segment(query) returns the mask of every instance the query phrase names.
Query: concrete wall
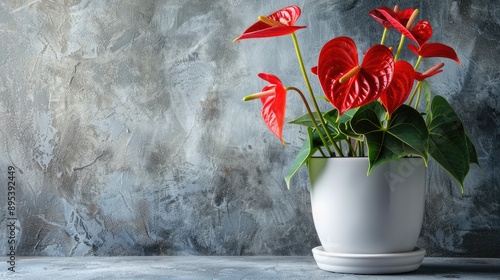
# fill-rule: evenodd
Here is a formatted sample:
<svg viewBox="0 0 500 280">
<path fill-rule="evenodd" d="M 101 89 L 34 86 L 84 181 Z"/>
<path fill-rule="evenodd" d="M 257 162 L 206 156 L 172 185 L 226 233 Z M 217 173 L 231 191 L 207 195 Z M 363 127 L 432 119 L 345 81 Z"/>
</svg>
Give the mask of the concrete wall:
<svg viewBox="0 0 500 280">
<path fill-rule="evenodd" d="M 307 173 L 302 169 L 288 192 L 283 178 L 306 134 L 299 127 L 287 126 L 283 135 L 288 144 L 285 148 L 267 130 L 260 117 L 260 103 L 242 103 L 243 96 L 261 89 L 264 84 L 256 75 L 259 71 L 277 73 L 287 85 L 303 86 L 290 37 L 230 42 L 260 16 L 290 4 L 298 4 L 304 12 L 298 23 L 309 27 L 297 33 L 307 67 L 314 67 L 320 47 L 334 36 L 347 35 L 352 36 L 362 51 L 379 41 L 382 29 L 366 12 L 381 5 L 393 6 L 396 1 L 336 0 L 304 1 L 185 0 L 143 1 L 9 0 L 0 2 L 0 113 L 0 254 L 7 254 L 7 198 L 8 166 L 15 167 L 18 255 L 40 255 L 44 256 L 197 254 L 236 255 L 305 255 L 318 243 L 311 217 Z M 496 0 L 447 1 L 403 1 L 402 8 L 413 6 L 421 9 L 421 18 L 428 18 L 436 29 L 432 41 L 449 44 L 457 50 L 462 66 L 446 60 L 445 73 L 430 80 L 435 92 L 445 96 L 460 114 L 477 147 L 482 169 L 473 167 L 467 180 L 465 194 L 461 195 L 459 186 L 431 162 L 429 169 L 426 215 L 419 245 L 428 250 L 428 256 L 500 256 L 500 192 L 498 163 L 500 159 L 500 72 L 499 68 L 500 8 Z M 298 97 L 290 94 L 287 114 L 290 119 L 305 112 Z M 422 66 L 430 68 L 436 61 L 430 60 Z M 313 84 L 318 95 L 320 86 Z"/>
</svg>

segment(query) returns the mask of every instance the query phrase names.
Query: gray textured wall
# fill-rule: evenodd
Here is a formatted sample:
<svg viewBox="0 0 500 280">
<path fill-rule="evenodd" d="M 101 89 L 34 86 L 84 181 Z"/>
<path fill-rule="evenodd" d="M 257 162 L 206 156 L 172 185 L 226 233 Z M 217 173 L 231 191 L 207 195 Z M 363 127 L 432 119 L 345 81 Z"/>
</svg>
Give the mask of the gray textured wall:
<svg viewBox="0 0 500 280">
<path fill-rule="evenodd" d="M 290 4 L 298 4 L 304 11 L 299 23 L 309 27 L 297 33 L 307 67 L 314 67 L 320 47 L 334 36 L 349 35 L 365 50 L 380 39 L 381 29 L 366 13 L 381 5 L 395 5 L 396 1 L 243 1 L 218 0 L 214 1 L 177 0 L 157 1 L 30 1 L 11 0 L 0 2 L 0 93 L 0 198 L 0 255 L 7 253 L 6 206 L 7 167 L 16 166 L 17 238 L 19 255 L 79 256 L 86 255 L 226 254 L 295 255 L 310 254 L 310 249 L 318 244 L 311 218 L 307 176 L 304 170 L 294 179 L 292 189 L 287 192 L 283 178 L 306 134 L 298 128 L 289 126 L 283 135 L 289 146 L 284 147 L 268 132 L 260 118 L 259 103 L 242 103 L 241 97 L 258 90 L 264 85 L 255 75 L 262 71 L 276 73 L 287 83 L 303 87 L 290 37 L 230 42 L 258 17 Z M 435 27 L 434 41 L 449 44 L 457 50 L 462 66 L 446 61 L 445 73 L 431 80 L 433 89 L 446 97 L 460 113 L 477 147 L 482 169 L 474 167 L 466 181 L 466 193 L 461 195 L 457 184 L 431 162 L 429 169 L 426 215 L 419 245 L 427 249 L 429 256 L 500 256 L 500 193 L 498 165 L 500 154 L 500 68 L 500 6 L 497 0 L 447 1 L 401 1 L 402 8 L 416 6 Z M 290 95 L 287 115 L 291 118 L 304 112 L 298 97 Z"/>
</svg>

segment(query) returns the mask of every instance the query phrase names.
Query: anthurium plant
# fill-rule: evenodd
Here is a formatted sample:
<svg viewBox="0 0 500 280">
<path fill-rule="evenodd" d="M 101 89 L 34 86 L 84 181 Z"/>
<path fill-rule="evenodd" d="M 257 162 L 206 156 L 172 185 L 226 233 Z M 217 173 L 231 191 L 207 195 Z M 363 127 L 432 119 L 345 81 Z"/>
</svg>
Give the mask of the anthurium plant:
<svg viewBox="0 0 500 280">
<path fill-rule="evenodd" d="M 317 65 L 311 68 L 311 73 L 316 76 L 325 96 L 316 96 L 313 92 L 300 50 L 295 32 L 306 27 L 295 25 L 302 12 L 298 6 L 288 6 L 267 16 L 261 16 L 234 41 L 253 38 L 267 38 L 290 34 L 297 54 L 298 62 L 309 96 L 304 95 L 298 87 L 285 85 L 277 76 L 267 73 L 258 73 L 259 77 L 268 83 L 261 91 L 244 97 L 244 101 L 260 99 L 262 103 L 262 116 L 269 129 L 285 145 L 282 135 L 285 122 L 286 96 L 290 92 L 299 93 L 307 112 L 289 123 L 307 127 L 308 138 L 299 151 L 285 179 L 289 188 L 292 175 L 313 156 L 334 157 L 368 157 L 369 163 L 368 174 L 379 165 L 388 161 L 410 156 L 422 157 L 427 165 L 429 155 L 446 170 L 462 186 L 471 164 L 478 164 L 477 153 L 458 116 L 445 98 L 432 94 L 427 79 L 441 73 L 444 63 L 440 63 L 423 72 L 418 72 L 422 59 L 434 57 L 447 59 L 460 64 L 459 58 L 453 48 L 445 44 L 430 42 L 433 32 L 431 25 L 427 20 L 417 21 L 419 10 L 412 8 L 401 10 L 397 6 L 393 8 L 381 7 L 368 12 L 383 28 L 381 42 L 364 51 L 362 62 L 358 61 L 358 49 L 353 39 L 345 36 L 334 38 L 323 46 L 318 56 Z M 393 31 L 401 35 L 396 49 L 385 42 L 388 34 Z M 404 49 L 414 54 L 414 61 L 406 61 L 398 58 Z M 330 110 L 321 112 L 317 100 L 325 100 L 333 106 Z M 411 42 L 404 48 L 406 38 Z"/>
</svg>

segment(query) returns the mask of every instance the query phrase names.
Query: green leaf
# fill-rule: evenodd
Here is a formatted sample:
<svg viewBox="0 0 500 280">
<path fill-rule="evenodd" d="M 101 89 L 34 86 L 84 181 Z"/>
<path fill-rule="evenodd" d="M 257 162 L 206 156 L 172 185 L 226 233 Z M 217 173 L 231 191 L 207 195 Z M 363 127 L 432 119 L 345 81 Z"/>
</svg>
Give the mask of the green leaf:
<svg viewBox="0 0 500 280">
<path fill-rule="evenodd" d="M 335 142 L 347 139 L 347 136 L 341 133 L 340 134 L 339 125 L 346 122 L 350 120 L 356 111 L 355 109 L 349 110 L 344 113 L 338 121 L 338 109 L 333 109 L 323 114 L 323 118 L 325 121 L 328 132 L 332 137 Z M 293 120 L 288 123 L 291 124 L 295 124 L 304 126 L 312 128 L 315 128 L 314 124 L 309 114 L 306 113 Z M 320 132 L 324 135 L 327 141 L 326 136 L 324 128 L 320 125 L 320 121 L 318 113 L 314 111 L 313 115 Z M 319 146 L 323 144 L 318 134 L 318 131 L 314 130 L 313 141 L 314 146 Z"/>
<path fill-rule="evenodd" d="M 285 181 L 288 189 L 290 189 L 290 182 L 292 178 L 303 164 L 307 162 L 307 160 L 317 149 L 313 147 L 312 143 L 313 139 L 313 134 L 312 129 L 308 127 L 308 140 L 304 142 L 303 146 L 300 149 L 296 157 L 285 178 Z"/>
<path fill-rule="evenodd" d="M 426 121 L 427 125 L 429 124 L 430 118 L 432 118 L 430 110 L 431 106 L 431 102 L 432 96 L 431 92 L 430 87 L 427 81 L 425 81 L 425 80 L 421 82 L 421 86 L 424 93 L 425 99 L 427 120 Z"/>
<path fill-rule="evenodd" d="M 473 163 L 478 165 L 479 167 L 479 163 L 477 153 L 475 147 L 467 134 L 466 135 L 466 139 L 469 155 L 469 163 L 471 164 Z"/>
<path fill-rule="evenodd" d="M 293 124 L 302 125 L 308 127 L 314 128 L 315 127 L 313 122 L 309 114 L 307 113 L 305 114 L 300 116 L 294 120 L 290 121 L 289 124 Z M 319 124 L 320 123 L 319 116 L 317 112 L 313 112 L 313 115 L 317 124 Z"/>
<path fill-rule="evenodd" d="M 361 141 L 365 140 L 364 139 L 363 135 L 358 134 L 353 130 L 351 125 L 351 121 L 353 117 L 357 111 L 357 107 L 356 109 L 352 109 L 345 112 L 344 113 L 340 118 L 338 126 L 339 131 L 343 134 L 355 140 Z"/>
<path fill-rule="evenodd" d="M 327 97 L 325 95 L 321 95 L 319 96 L 315 96 L 315 98 L 321 100 L 325 101 L 330 104 L 331 104 Z"/>
<path fill-rule="evenodd" d="M 412 155 L 422 157 L 427 163 L 428 132 L 424 121 L 420 113 L 408 105 L 402 105 L 397 109 L 393 113 L 389 120 L 385 120 L 386 112 L 382 105 L 378 102 L 373 102 L 358 109 L 351 121 L 352 130 L 357 134 L 366 136 L 368 150 L 368 155 L 370 166 L 368 172 L 369 173 L 380 164 L 395 159 Z"/>
<path fill-rule="evenodd" d="M 333 125 L 336 124 L 336 120 L 338 116 L 338 112 L 335 108 L 334 110 L 329 111 L 323 114 L 325 121 Z"/>
<path fill-rule="evenodd" d="M 351 135 L 343 133 L 342 134 L 341 126 L 345 126 L 352 118 L 357 109 L 352 109 L 347 111 L 338 118 L 338 111 L 339 110 L 335 109 L 324 114 L 324 119 L 335 128 L 335 132 L 330 134 L 331 135 L 332 135 L 334 141 L 348 140 L 346 138 L 351 136 Z M 355 138 L 359 137 L 360 136 L 356 135 Z"/>
<path fill-rule="evenodd" d="M 351 109 L 343 113 L 338 121 L 338 123 L 345 123 L 351 120 L 355 113 L 356 113 L 357 109 L 357 108 L 355 109 Z"/>
<path fill-rule="evenodd" d="M 351 121 L 347 121 L 349 122 L 339 124 L 339 131 L 341 131 L 341 133 L 353 139 L 361 141 L 363 140 L 363 135 L 358 134 L 353 130 L 351 125 Z"/>
<path fill-rule="evenodd" d="M 464 192 L 463 182 L 469 170 L 471 162 L 478 163 L 477 156 L 474 146 L 466 134 L 464 127 L 458 116 L 449 104 L 446 99 L 440 96 L 436 96 L 432 101 L 430 113 L 432 114 L 428 120 L 429 130 L 429 141 L 430 139 L 429 153 L 446 171 L 458 181 Z"/>
<path fill-rule="evenodd" d="M 347 122 L 350 120 L 357 110 L 357 108 L 355 109 L 351 109 L 345 112 L 338 119 L 338 110 L 336 109 L 331 110 L 323 114 L 324 118 L 330 120 L 330 124 L 337 126 L 338 124 Z"/>
<path fill-rule="evenodd" d="M 335 109 L 324 114 L 324 118 L 326 122 L 327 129 L 329 133 L 332 137 L 333 141 L 337 142 L 341 140 L 345 140 L 348 138 L 343 134 L 339 132 L 338 125 L 339 125 L 336 121 L 338 115 L 338 111 Z M 320 126 L 320 130 L 323 132 L 324 131 Z"/>
<path fill-rule="evenodd" d="M 313 129 L 312 135 L 313 141 L 312 143 L 313 147 L 319 147 L 324 146 L 324 145 L 320 137 L 317 129 Z M 327 123 L 326 125 L 329 133 L 335 141 L 339 135 L 341 135 L 337 129 L 331 125 Z M 326 135 L 322 126 L 318 126 L 319 130 L 325 138 L 328 143 L 330 144 L 330 142 Z"/>
</svg>

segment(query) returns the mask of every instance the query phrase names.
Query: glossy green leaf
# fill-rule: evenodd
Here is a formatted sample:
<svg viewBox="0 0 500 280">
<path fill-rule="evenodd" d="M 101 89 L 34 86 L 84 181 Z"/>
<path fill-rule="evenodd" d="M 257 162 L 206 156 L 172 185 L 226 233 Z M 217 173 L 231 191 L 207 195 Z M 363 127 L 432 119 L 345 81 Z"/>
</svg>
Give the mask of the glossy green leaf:
<svg viewBox="0 0 500 280">
<path fill-rule="evenodd" d="M 382 105 L 378 102 L 374 102 L 358 109 L 351 121 L 351 125 L 354 132 L 366 137 L 370 167 L 368 173 L 381 164 L 388 161 L 407 156 L 421 156 L 427 163 L 427 149 L 428 133 L 427 128 L 423 119 L 419 112 L 407 105 L 402 105 L 397 109 L 393 113 L 389 120 L 385 120 L 386 112 Z"/>
<path fill-rule="evenodd" d="M 338 117 L 338 111 L 336 109 L 332 109 L 334 110 L 329 111 L 325 113 L 324 112 L 323 118 L 324 116 L 325 121 L 331 124 L 335 124 Z"/>
<path fill-rule="evenodd" d="M 329 122 L 337 127 L 339 125 L 337 124 L 348 122 L 353 116 L 357 110 L 357 108 L 355 109 L 351 109 L 345 112 L 340 117 L 339 119 L 338 115 L 338 111 L 339 110 L 335 109 L 329 111 L 324 114 L 324 118 L 329 120 Z"/>
<path fill-rule="evenodd" d="M 314 128 L 314 124 L 309 114 L 307 113 L 306 113 L 293 120 L 287 123 L 292 124 L 302 125 L 304 126 Z M 317 124 L 319 124 L 320 123 L 319 116 L 317 112 L 313 112 L 313 115 Z"/>
<path fill-rule="evenodd" d="M 326 126 L 329 133 L 332 137 L 334 141 L 337 141 L 344 137 L 335 127 L 328 123 L 327 122 Z M 314 129 L 313 130 L 313 147 L 319 147 L 324 146 L 318 133 L 318 130 Z M 326 135 L 322 126 L 318 126 L 319 130 L 323 135 L 328 143 L 331 143 L 327 137 L 326 139 Z"/>
<path fill-rule="evenodd" d="M 308 158 L 313 154 L 314 154 L 317 149 L 313 147 L 312 143 L 313 139 L 313 134 L 312 129 L 308 127 L 308 140 L 304 142 L 303 146 L 301 147 L 290 168 L 285 178 L 285 181 L 288 189 L 290 189 L 290 182 L 292 178 L 296 173 L 299 169 L 300 167 L 306 163 Z"/>
<path fill-rule="evenodd" d="M 431 114 L 430 109 L 431 108 L 432 96 L 431 92 L 430 87 L 427 81 L 426 82 L 425 80 L 421 82 L 421 85 L 423 93 L 424 93 L 426 110 L 427 118 L 426 122 L 428 126 L 431 117 L 430 114 Z"/>
<path fill-rule="evenodd" d="M 458 116 L 449 104 L 446 99 L 440 96 L 437 96 L 432 99 L 431 109 L 428 116 L 429 136 L 429 154 L 453 177 L 458 181 L 461 186 L 463 192 L 463 182 L 470 168 L 470 162 L 477 162 L 477 155 L 473 146 L 467 136 L 463 125 Z"/>
<path fill-rule="evenodd" d="M 346 112 L 340 119 L 338 122 L 336 120 L 338 116 L 338 110 L 334 109 L 323 114 L 323 117 L 326 123 L 327 131 L 332 137 L 334 141 L 338 141 L 347 139 L 347 137 L 340 132 L 337 126 L 338 126 L 339 122 L 346 121 L 351 117 L 352 117 L 353 113 L 351 110 Z M 291 124 L 295 124 L 305 126 L 311 128 L 315 128 L 313 121 L 308 113 L 307 113 L 289 122 Z M 317 130 L 315 129 L 313 131 L 313 146 L 317 147 L 323 144 Z M 320 125 L 320 121 L 317 112 L 313 113 L 315 120 L 320 132 L 322 133 L 327 141 L 329 140 L 326 136 L 324 128 Z"/>
<path fill-rule="evenodd" d="M 478 165 L 479 167 L 479 163 L 477 153 L 475 147 L 472 142 L 469 136 L 466 133 L 466 138 L 469 155 L 469 163 L 471 164 L 473 163 Z"/>
<path fill-rule="evenodd" d="M 346 140 L 347 138 L 344 134 L 340 133 L 339 129 L 338 128 L 338 124 L 336 120 L 338 116 L 338 111 L 335 109 L 324 114 L 324 118 L 326 122 L 327 126 L 327 128 L 330 134 L 335 142 L 342 140 Z M 321 128 L 319 130 L 323 131 Z"/>
<path fill-rule="evenodd" d="M 339 131 L 343 134 L 355 140 L 362 141 L 363 141 L 364 138 L 363 135 L 358 134 L 353 130 L 351 125 L 351 121 L 347 121 L 349 122 L 339 124 Z"/>
<path fill-rule="evenodd" d="M 347 111 L 342 115 L 338 121 L 337 122 L 338 114 L 338 110 L 334 109 L 323 114 L 323 118 L 327 119 L 330 124 L 334 125 L 338 123 L 342 123 L 347 121 L 350 120 L 356 111 L 356 109 L 352 109 Z M 314 125 L 309 114 L 306 113 L 287 123 L 292 124 L 294 124 L 301 125 L 309 127 L 314 127 Z M 313 114 L 317 124 L 321 123 L 320 122 L 319 117 L 317 112 L 313 112 Z"/>
<path fill-rule="evenodd" d="M 339 110 L 335 109 L 324 114 L 324 117 L 327 122 L 335 127 L 336 132 L 335 134 L 331 134 L 335 141 L 347 140 L 347 137 L 352 137 L 352 135 L 346 134 L 342 132 L 341 127 L 341 126 L 345 126 L 352 118 L 357 109 L 352 109 L 347 111 L 342 114 L 342 116 L 338 117 L 338 111 Z M 355 138 L 360 137 L 357 135 L 353 137 Z"/>
<path fill-rule="evenodd" d="M 326 96 L 322 95 L 318 96 L 315 96 L 316 99 L 325 101 L 326 102 L 329 104 L 331 104 Z"/>
</svg>

